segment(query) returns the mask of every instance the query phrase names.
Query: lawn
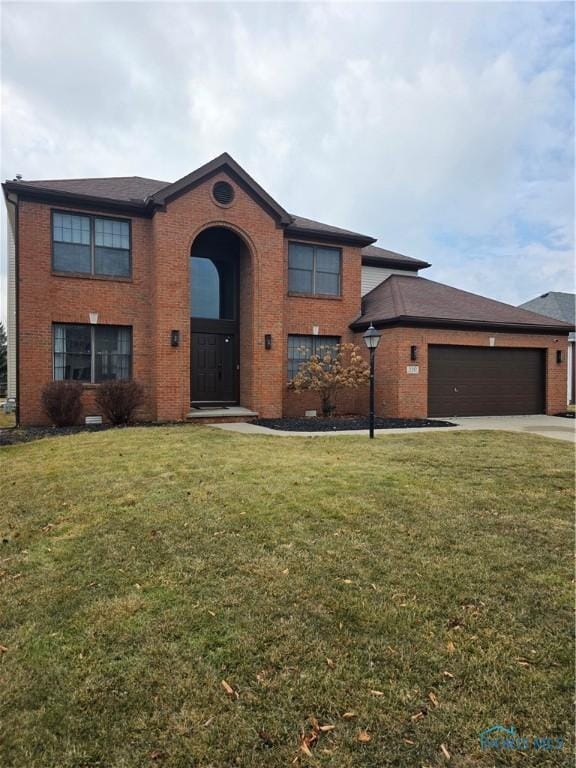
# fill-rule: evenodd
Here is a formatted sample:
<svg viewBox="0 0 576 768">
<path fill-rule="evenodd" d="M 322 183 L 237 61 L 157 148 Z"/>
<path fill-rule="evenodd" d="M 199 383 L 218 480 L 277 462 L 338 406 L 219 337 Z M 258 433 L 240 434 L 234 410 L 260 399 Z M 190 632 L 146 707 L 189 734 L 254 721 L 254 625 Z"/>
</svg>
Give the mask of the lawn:
<svg viewBox="0 0 576 768">
<path fill-rule="evenodd" d="M 4 768 L 213 768 L 302 765 L 353 768 L 522 765 L 572 766 L 572 589 L 573 447 L 532 435 L 485 432 L 455 432 L 382 437 L 370 442 L 364 437 L 290 438 L 245 436 L 192 426 L 117 430 L 50 439 L 0 449 L 0 530 L 3 540 L 0 567 L 0 765 Z M 493 724 L 513 725 L 520 737 L 564 737 L 564 750 L 482 752 L 478 733 Z"/>
</svg>

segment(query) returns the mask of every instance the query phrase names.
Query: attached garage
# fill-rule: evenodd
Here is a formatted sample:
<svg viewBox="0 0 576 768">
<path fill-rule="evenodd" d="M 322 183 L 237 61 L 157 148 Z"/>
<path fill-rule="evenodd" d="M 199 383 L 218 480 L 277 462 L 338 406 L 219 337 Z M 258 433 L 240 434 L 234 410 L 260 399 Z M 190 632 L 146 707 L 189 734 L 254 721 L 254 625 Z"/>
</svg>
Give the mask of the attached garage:
<svg viewBox="0 0 576 768">
<path fill-rule="evenodd" d="M 376 411 L 378 415 L 405 418 L 526 415 L 535 414 L 555 414 L 565 410 L 566 392 L 567 341 L 571 326 L 566 323 L 420 277 L 393 274 L 364 296 L 361 315 L 350 327 L 359 334 L 373 324 L 382 334 L 376 357 Z"/>
<path fill-rule="evenodd" d="M 428 414 L 432 417 L 541 414 L 545 412 L 545 374 L 546 350 L 534 348 L 499 348 L 449 345 L 430 345 L 428 351 Z"/>
</svg>

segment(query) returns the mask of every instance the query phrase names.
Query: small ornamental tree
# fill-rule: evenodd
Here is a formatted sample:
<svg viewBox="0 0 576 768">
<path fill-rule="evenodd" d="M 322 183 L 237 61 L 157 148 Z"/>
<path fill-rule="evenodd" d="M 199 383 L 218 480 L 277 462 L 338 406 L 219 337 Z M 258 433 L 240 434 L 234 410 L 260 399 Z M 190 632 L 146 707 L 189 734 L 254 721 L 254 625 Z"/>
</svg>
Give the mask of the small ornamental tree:
<svg viewBox="0 0 576 768">
<path fill-rule="evenodd" d="M 321 399 L 322 414 L 325 418 L 335 414 L 335 396 L 338 391 L 344 389 L 356 389 L 368 384 L 370 374 L 368 365 L 362 358 L 358 347 L 350 343 L 345 343 L 320 349 L 318 354 L 314 354 L 307 361 L 300 365 L 298 372 L 288 386 L 294 392 L 311 391 L 318 392 Z"/>
</svg>

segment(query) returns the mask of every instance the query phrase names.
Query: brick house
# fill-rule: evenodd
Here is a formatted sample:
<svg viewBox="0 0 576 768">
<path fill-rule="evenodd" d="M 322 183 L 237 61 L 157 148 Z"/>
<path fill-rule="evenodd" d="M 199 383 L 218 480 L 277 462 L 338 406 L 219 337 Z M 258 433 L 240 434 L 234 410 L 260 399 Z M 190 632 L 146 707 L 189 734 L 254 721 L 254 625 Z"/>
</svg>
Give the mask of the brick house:
<svg viewBox="0 0 576 768">
<path fill-rule="evenodd" d="M 362 345 L 361 335 L 371 322 L 382 331 L 382 340 L 377 353 L 376 405 L 379 415 L 407 417 L 555 412 L 564 410 L 566 399 L 566 352 L 569 327 L 560 322 L 425 279 L 418 273 L 431 265 L 375 246 L 375 238 L 289 214 L 226 153 L 174 183 L 135 177 L 34 181 L 16 179 L 3 184 L 8 213 L 8 279 L 9 395 L 17 399 L 19 424 L 45 423 L 40 400 L 42 388 L 52 379 L 75 379 L 84 383 L 84 413 L 97 417 L 93 394 L 100 381 L 131 376 L 143 384 L 146 397 L 141 419 L 165 421 L 217 416 L 212 409 L 223 409 L 226 417 L 300 415 L 319 406 L 313 394 L 297 395 L 286 386 L 302 359 L 320 347 L 342 341 Z M 338 404 L 341 412 L 366 412 L 367 392 L 344 394 Z"/>
</svg>

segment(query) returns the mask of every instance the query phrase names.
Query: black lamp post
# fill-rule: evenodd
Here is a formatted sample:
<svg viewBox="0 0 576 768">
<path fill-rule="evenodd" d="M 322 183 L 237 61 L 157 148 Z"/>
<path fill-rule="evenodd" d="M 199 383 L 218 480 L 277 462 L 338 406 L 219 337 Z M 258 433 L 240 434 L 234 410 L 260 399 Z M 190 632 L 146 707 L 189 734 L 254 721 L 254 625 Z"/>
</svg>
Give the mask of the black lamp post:
<svg viewBox="0 0 576 768">
<path fill-rule="evenodd" d="M 381 336 L 371 323 L 369 327 L 366 331 L 363 336 L 364 341 L 370 353 L 370 403 L 369 426 L 369 434 L 370 438 L 374 438 L 374 422 L 375 418 L 374 395 L 374 366 L 375 353 L 380 341 Z"/>
</svg>

